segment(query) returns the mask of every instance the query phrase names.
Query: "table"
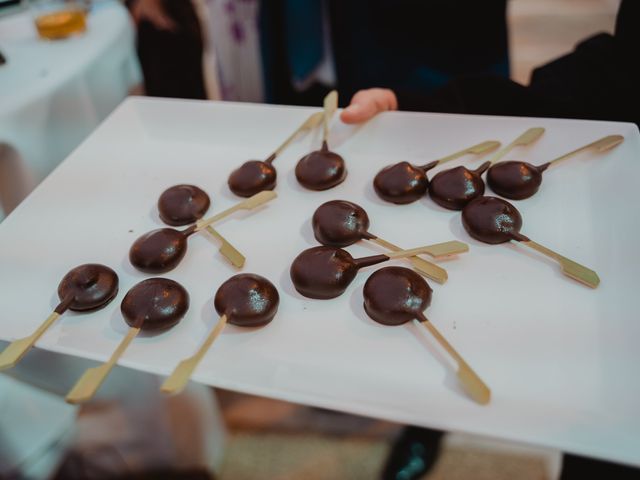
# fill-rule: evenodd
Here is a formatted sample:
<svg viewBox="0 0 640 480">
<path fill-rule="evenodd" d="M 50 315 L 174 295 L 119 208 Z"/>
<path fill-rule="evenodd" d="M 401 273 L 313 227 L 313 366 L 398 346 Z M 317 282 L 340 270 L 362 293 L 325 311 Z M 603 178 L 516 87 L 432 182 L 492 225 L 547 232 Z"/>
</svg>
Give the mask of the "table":
<svg viewBox="0 0 640 480">
<path fill-rule="evenodd" d="M 134 47 L 134 31 L 126 10 L 118 1 L 99 1 L 94 3 L 92 11 L 88 18 L 88 29 L 85 34 L 60 41 L 43 41 L 38 38 L 30 14 L 26 11 L 0 18 L 0 47 L 8 62 L 0 68 L 0 219 L 9 212 L 43 179 L 122 101 L 132 86 L 139 83 L 141 77 Z"/>
<path fill-rule="evenodd" d="M 343 184 L 324 192 L 309 192 L 296 183 L 293 169 L 297 159 L 320 145 L 319 130 L 297 141 L 277 159 L 278 197 L 257 212 L 241 212 L 216 226 L 248 258 L 244 270 L 268 277 L 280 290 L 281 306 L 274 321 L 260 330 L 227 326 L 194 374 L 194 380 L 208 385 L 394 421 L 525 442 L 640 466 L 640 379 L 634 370 L 640 359 L 640 326 L 634 294 L 640 262 L 634 243 L 640 234 L 640 217 L 632 213 L 636 200 L 640 137 L 636 125 L 612 122 L 386 112 L 360 128 L 333 122 L 329 144 L 346 159 L 349 175 Z M 264 158 L 315 109 L 228 103 L 132 98 L 125 101 L 99 128 L 0 225 L 0 337 L 9 340 L 30 333 L 57 304 L 55 289 L 61 277 L 73 266 L 91 261 L 110 265 L 120 276 L 120 293 L 111 306 L 90 315 L 67 313 L 39 340 L 39 348 L 101 361 L 108 358 L 127 330 L 118 306 L 128 289 L 149 276 L 131 268 L 127 250 L 139 235 L 161 226 L 155 204 L 163 189 L 179 183 L 194 183 L 212 195 L 211 215 L 238 202 L 225 185 L 229 172 L 250 158 Z M 309 300 L 295 292 L 288 273 L 292 259 L 303 249 L 316 245 L 310 225 L 311 214 L 322 202 L 335 199 L 355 201 L 369 213 L 372 232 L 405 248 L 455 239 L 469 243 L 471 252 L 444 264 L 450 281 L 435 288 L 428 316 L 494 391 L 490 405 L 478 406 L 460 391 L 448 360 L 436 343 L 414 325 L 384 327 L 371 321 L 362 309 L 362 287 L 373 267 L 362 272 L 341 297 L 329 301 Z M 381 202 L 373 192 L 371 180 L 379 168 L 401 159 L 419 165 L 485 140 L 493 139 L 508 143 L 529 127 L 545 126 L 547 133 L 533 146 L 513 152 L 513 156 L 537 164 L 609 134 L 625 135 L 625 142 L 606 155 L 586 154 L 548 172 L 539 194 L 516 204 L 524 217 L 523 234 L 598 271 L 603 283 L 595 291 L 562 276 L 555 265 L 520 245 L 485 245 L 471 239 L 460 225 L 459 213 L 443 210 L 427 198 L 402 207 Z M 180 360 L 192 354 L 217 319 L 212 298 L 219 285 L 237 271 L 218 254 L 216 244 L 202 233 L 189 238 L 189 250 L 178 268 L 163 275 L 182 283 L 191 295 L 191 308 L 181 324 L 160 335 L 137 337 L 121 359 L 122 366 L 166 376 Z M 381 250 L 361 242 L 348 248 L 353 256 L 370 255 Z M 454 162 L 480 165 L 477 158 Z"/>
</svg>

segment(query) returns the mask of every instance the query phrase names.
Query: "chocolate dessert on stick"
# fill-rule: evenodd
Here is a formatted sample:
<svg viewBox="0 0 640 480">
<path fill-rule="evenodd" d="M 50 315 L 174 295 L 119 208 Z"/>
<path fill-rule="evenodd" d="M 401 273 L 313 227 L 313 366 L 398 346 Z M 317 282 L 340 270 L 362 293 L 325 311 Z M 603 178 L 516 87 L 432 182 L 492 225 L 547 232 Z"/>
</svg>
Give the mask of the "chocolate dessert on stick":
<svg viewBox="0 0 640 480">
<path fill-rule="evenodd" d="M 324 117 L 324 112 L 318 112 L 309 116 L 307 120 L 299 127 L 264 161 L 256 160 L 251 160 L 246 162 L 230 174 L 228 181 L 228 185 L 231 191 L 235 194 L 242 197 L 249 197 L 264 190 L 272 190 L 276 187 L 277 174 L 276 170 L 273 166 L 273 162 L 296 137 L 301 133 L 312 129 L 316 127 Z"/>
<path fill-rule="evenodd" d="M 544 132 L 543 128 L 538 127 L 529 129 L 508 145 L 501 149 L 489 160 L 474 170 L 470 170 L 465 167 L 461 166 L 439 172 L 431 180 L 429 194 L 434 202 L 445 208 L 453 210 L 462 210 L 470 201 L 483 195 L 485 190 L 485 186 L 481 176 L 491 165 L 517 146 L 526 146 L 538 139 Z"/>
<path fill-rule="evenodd" d="M 406 268 L 392 266 L 383 268 L 375 272 L 368 278 L 363 290 L 365 312 L 375 321 L 384 325 L 394 326 L 404 324 L 412 320 L 417 321 L 429 330 L 432 335 L 457 363 L 457 377 L 463 387 L 473 400 L 483 405 L 490 402 L 491 392 L 489 388 L 480 378 L 469 365 L 424 314 L 424 310 L 430 305 L 432 297 L 432 290 L 424 279 L 411 270 Z"/>
<path fill-rule="evenodd" d="M 173 226 L 182 226 L 191 224 L 202 218 L 210 206 L 210 199 L 206 192 L 195 185 L 175 185 L 169 188 L 162 193 L 158 201 L 159 216 L 166 223 Z M 209 225 L 206 229 L 208 233 L 221 242 L 219 250 L 221 254 L 231 262 L 235 267 L 242 268 L 245 262 L 245 257 L 218 232 Z"/>
<path fill-rule="evenodd" d="M 239 210 L 251 210 L 271 200 L 277 196 L 274 191 L 263 191 L 206 220 L 200 220 L 183 231 L 170 228 L 157 229 L 140 236 L 133 244 L 129 253 L 129 259 L 133 266 L 142 271 L 149 273 L 163 273 L 171 270 L 178 265 L 186 253 L 188 237 L 193 234 L 226 217 Z"/>
<path fill-rule="evenodd" d="M 118 275 L 110 268 L 100 264 L 83 264 L 72 269 L 63 277 L 58 287 L 58 295 L 60 302 L 53 312 L 30 336 L 18 339 L 10 343 L 0 354 L 0 370 L 13 367 L 27 352 L 44 333 L 66 310 L 79 311 L 93 311 L 103 308 L 114 299 L 118 291 Z"/>
<path fill-rule="evenodd" d="M 290 276 L 295 289 L 305 297 L 316 299 L 329 299 L 338 297 L 343 293 L 355 278 L 361 268 L 384 262 L 394 258 L 404 258 L 427 252 L 430 247 L 421 247 L 354 259 L 347 251 L 336 247 L 319 246 L 302 251 L 294 260 L 290 268 Z"/>
<path fill-rule="evenodd" d="M 334 200 L 325 203 L 316 209 L 312 218 L 312 224 L 315 238 L 323 245 L 337 247 L 346 247 L 360 240 L 368 240 L 392 251 L 402 250 L 395 245 L 372 234 L 368 231 L 369 225 L 369 218 L 365 210 L 357 204 L 342 200 Z M 416 256 L 408 259 L 419 272 L 440 283 L 445 283 L 448 277 L 446 271 L 441 267 Z M 468 251 L 468 245 L 458 241 L 452 241 L 429 246 L 429 250 L 424 252 L 435 258 L 450 256 Z"/>
<path fill-rule="evenodd" d="M 279 303 L 279 295 L 277 289 L 270 281 L 263 277 L 255 274 L 240 274 L 232 277 L 222 284 L 216 293 L 214 303 L 216 310 L 220 317 L 217 323 L 194 355 L 180 362 L 161 387 L 162 393 L 175 394 L 183 390 L 196 367 L 204 356 L 227 323 L 242 327 L 261 327 L 271 322 L 277 311 Z"/>
<path fill-rule="evenodd" d="M 519 232 L 522 226 L 522 218 L 519 212 L 513 205 L 506 201 L 495 197 L 481 197 L 468 204 L 462 212 L 462 222 L 465 229 L 473 238 L 489 244 L 499 244 L 515 240 L 551 258 L 560 264 L 563 274 L 592 288 L 599 286 L 600 280 L 596 272 L 565 257 L 533 241 Z"/>
<path fill-rule="evenodd" d="M 381 199 L 396 204 L 409 204 L 419 199 L 425 195 L 429 186 L 427 172 L 437 166 L 468 154 L 478 155 L 486 153 L 499 147 L 501 142 L 493 141 L 486 141 L 467 148 L 421 166 L 413 165 L 405 161 L 385 167 L 376 174 L 373 182 L 374 190 Z"/>
<path fill-rule="evenodd" d="M 295 168 L 295 174 L 298 181 L 302 186 L 308 189 L 320 191 L 329 189 L 343 182 L 347 174 L 345 163 L 342 157 L 328 149 L 328 134 L 329 130 L 328 125 L 331 118 L 337 109 L 338 96 L 336 91 L 332 91 L 324 99 L 323 141 L 321 150 L 314 151 L 300 159 Z"/>
<path fill-rule="evenodd" d="M 599 153 L 609 150 L 623 142 L 625 137 L 619 135 L 609 135 L 589 144 L 576 149 L 541 165 L 535 166 L 525 161 L 506 161 L 493 164 L 487 172 L 487 184 L 497 194 L 506 198 L 517 200 L 529 198 L 537 192 L 542 182 L 542 174 L 549 167 L 582 152 L 592 149 Z"/>
<path fill-rule="evenodd" d="M 87 369 L 67 395 L 65 399 L 68 403 L 76 404 L 85 402 L 91 399 L 129 345 L 141 330 L 155 333 L 164 331 L 176 325 L 185 315 L 189 307 L 189 296 L 186 290 L 178 283 L 172 280 L 163 278 L 152 278 L 140 282 L 130 289 L 121 303 L 121 311 L 126 322 L 130 327 L 127 333 L 107 362 L 100 366 Z"/>
</svg>

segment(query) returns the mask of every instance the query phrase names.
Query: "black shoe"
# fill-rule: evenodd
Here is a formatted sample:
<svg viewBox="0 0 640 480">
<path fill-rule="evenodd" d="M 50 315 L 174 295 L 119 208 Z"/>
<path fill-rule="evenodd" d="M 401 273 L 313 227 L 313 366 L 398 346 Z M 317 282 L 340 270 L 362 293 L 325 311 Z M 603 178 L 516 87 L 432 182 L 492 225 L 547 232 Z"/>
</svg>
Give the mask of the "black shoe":
<svg viewBox="0 0 640 480">
<path fill-rule="evenodd" d="M 439 455 L 441 439 L 443 435 L 442 431 L 416 427 L 406 427 L 394 444 L 383 471 L 382 480 L 413 480 L 419 478 L 430 470 L 436 462 Z"/>
</svg>

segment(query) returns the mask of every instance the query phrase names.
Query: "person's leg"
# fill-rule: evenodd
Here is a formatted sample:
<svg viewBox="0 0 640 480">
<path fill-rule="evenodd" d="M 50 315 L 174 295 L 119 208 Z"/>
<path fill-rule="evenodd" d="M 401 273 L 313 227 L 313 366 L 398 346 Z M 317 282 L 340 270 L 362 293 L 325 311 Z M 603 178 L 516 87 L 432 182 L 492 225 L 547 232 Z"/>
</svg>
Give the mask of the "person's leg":
<svg viewBox="0 0 640 480">
<path fill-rule="evenodd" d="M 590 479 L 635 480 L 640 479 L 640 469 L 635 468 L 613 463 L 570 454 L 564 454 L 563 463 L 560 480 L 581 480 Z"/>
<path fill-rule="evenodd" d="M 150 22 L 145 20 L 141 21 L 138 27 L 137 42 L 137 49 L 144 77 L 146 94 L 150 96 L 183 98 L 206 99 L 202 62 L 203 46 L 200 27 L 196 13 L 190 1 L 182 0 L 178 2 L 164 2 L 167 13 L 177 25 L 176 30 L 167 30 L 159 29 Z"/>
</svg>

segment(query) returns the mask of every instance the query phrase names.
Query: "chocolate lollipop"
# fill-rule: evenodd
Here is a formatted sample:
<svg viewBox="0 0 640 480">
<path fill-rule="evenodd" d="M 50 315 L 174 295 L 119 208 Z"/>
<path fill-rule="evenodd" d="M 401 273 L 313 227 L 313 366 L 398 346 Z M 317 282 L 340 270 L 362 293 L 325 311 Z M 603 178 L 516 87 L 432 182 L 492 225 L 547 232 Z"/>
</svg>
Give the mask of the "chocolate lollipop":
<svg viewBox="0 0 640 480">
<path fill-rule="evenodd" d="M 72 269 L 63 277 L 58 287 L 58 294 L 60 302 L 51 315 L 29 336 L 13 341 L 0 355 L 0 371 L 14 366 L 26 353 L 53 323 L 67 310 L 78 311 L 92 311 L 105 307 L 118 293 L 118 275 L 110 268 L 100 264 L 83 264 Z"/>
<path fill-rule="evenodd" d="M 492 150 L 500 146 L 500 142 L 494 141 L 486 141 L 421 166 L 413 165 L 407 162 L 401 162 L 383 168 L 375 177 L 373 182 L 374 190 L 381 199 L 396 204 L 409 204 L 421 198 L 426 194 L 429 184 L 426 172 L 441 164 L 468 154 L 481 154 Z"/>
<path fill-rule="evenodd" d="M 323 140 L 321 150 L 314 151 L 302 158 L 296 166 L 295 171 L 296 178 L 301 185 L 307 189 L 319 191 L 329 189 L 343 182 L 346 177 L 347 173 L 344 160 L 341 156 L 333 152 L 329 151 L 327 142 L 328 136 L 328 123 L 337 108 L 337 91 L 332 91 L 325 97 L 324 102 Z"/>
<path fill-rule="evenodd" d="M 159 215 L 163 222 L 172 226 L 182 226 L 191 224 L 202 218 L 207 211 L 210 205 L 210 199 L 207 193 L 197 186 L 181 184 L 169 188 L 160 195 L 157 206 L 158 206 Z"/>
<path fill-rule="evenodd" d="M 487 173 L 487 182 L 490 188 L 497 194 L 507 198 L 519 200 L 531 197 L 537 192 L 542 181 L 542 173 L 549 167 L 586 150 L 593 149 L 599 153 L 606 151 L 616 146 L 624 141 L 624 137 L 620 135 L 609 135 L 594 142 L 574 150 L 546 163 L 537 166 L 521 161 L 514 161 L 500 162 L 491 166 Z"/>
<path fill-rule="evenodd" d="M 192 185 L 176 185 L 164 191 L 161 195 L 158 201 L 159 216 L 165 223 L 175 226 L 181 226 L 191 224 L 203 217 L 210 205 L 210 200 L 208 195 L 204 191 L 197 187 Z M 231 262 L 235 267 L 242 268 L 245 262 L 245 257 L 219 233 L 212 226 L 207 226 L 206 229 L 212 236 L 221 242 L 219 250 L 221 254 Z"/>
<path fill-rule="evenodd" d="M 527 145 L 539 138 L 544 132 L 544 128 L 531 128 L 525 132 L 508 145 L 499 151 L 488 161 L 475 170 L 469 170 L 462 166 L 440 172 L 432 178 L 429 190 L 430 197 L 442 207 L 453 210 L 462 210 L 470 201 L 483 195 L 485 188 L 481 175 L 489 168 L 491 164 L 499 159 L 515 147 Z"/>
<path fill-rule="evenodd" d="M 345 247 L 365 238 L 392 251 L 400 251 L 400 248 L 368 232 L 369 224 L 369 219 L 365 210 L 357 204 L 342 200 L 335 200 L 324 203 L 316 209 L 312 218 L 312 224 L 315 238 L 324 246 Z M 443 284 L 447 279 L 447 271 L 440 267 L 416 256 L 408 259 L 419 272 Z M 448 256 L 468 251 L 468 246 L 462 242 L 452 241 L 429 246 L 428 254 L 436 258 Z"/>
<path fill-rule="evenodd" d="M 462 212 L 462 222 L 465 229 L 473 238 L 489 244 L 496 244 L 505 243 L 514 240 L 522 243 L 553 259 L 559 263 L 564 274 L 592 288 L 596 288 L 600 282 L 598 275 L 593 271 L 531 240 L 520 232 L 522 225 L 522 217 L 516 208 L 507 201 L 494 197 L 481 197 L 468 204 Z"/>
<path fill-rule="evenodd" d="M 149 273 L 163 273 L 171 270 L 178 265 L 186 253 L 187 247 L 187 237 L 205 228 L 211 224 L 241 209 L 250 210 L 276 197 L 275 191 L 263 191 L 208 219 L 202 220 L 182 231 L 169 228 L 165 228 L 154 230 L 143 235 L 136 240 L 130 249 L 129 258 L 133 266 L 142 271 Z"/>
<path fill-rule="evenodd" d="M 264 161 L 256 160 L 251 160 L 246 162 L 230 174 L 228 181 L 228 185 L 231 191 L 235 194 L 242 197 L 249 197 L 263 190 L 273 190 L 276 185 L 277 173 L 272 163 L 282 152 L 296 137 L 300 133 L 312 129 L 317 126 L 323 117 L 323 112 L 318 112 L 313 114 L 297 129 Z"/>
<path fill-rule="evenodd" d="M 152 333 L 162 332 L 176 325 L 185 315 L 189 307 L 189 295 L 182 285 L 172 280 L 164 278 L 151 278 L 140 282 L 130 289 L 121 303 L 121 312 L 129 328 L 128 332 L 111 356 L 109 360 L 100 366 L 87 369 L 67 395 L 65 399 L 68 403 L 77 404 L 90 400 L 93 396 L 129 345 L 141 330 Z"/>
<path fill-rule="evenodd" d="M 214 303 L 216 310 L 220 316 L 216 325 L 195 354 L 179 363 L 171 374 L 162 385 L 161 390 L 166 393 L 174 394 L 183 390 L 194 370 L 222 330 L 227 322 L 240 327 L 261 327 L 271 322 L 277 311 L 279 303 L 279 295 L 277 289 L 270 281 L 263 277 L 255 274 L 240 274 L 232 277 L 222 284 L 216 292 Z"/>
<path fill-rule="evenodd" d="M 475 401 L 481 404 L 488 404 L 492 395 L 489 388 L 427 318 L 423 312 L 431 304 L 432 290 L 424 279 L 409 269 L 391 266 L 383 268 L 372 274 L 366 282 L 363 290 L 365 311 L 375 321 L 384 325 L 392 326 L 404 324 L 414 319 L 425 326 L 447 352 L 451 355 L 458 365 L 457 376 L 463 387 Z"/>
<path fill-rule="evenodd" d="M 430 247 L 422 247 L 355 259 L 345 250 L 339 248 L 323 246 L 318 246 L 303 251 L 295 258 L 290 268 L 290 276 L 296 290 L 305 297 L 317 299 L 330 299 L 340 296 L 354 279 L 356 275 L 361 268 L 387 261 L 393 258 L 409 257 L 424 252 Z"/>
</svg>

